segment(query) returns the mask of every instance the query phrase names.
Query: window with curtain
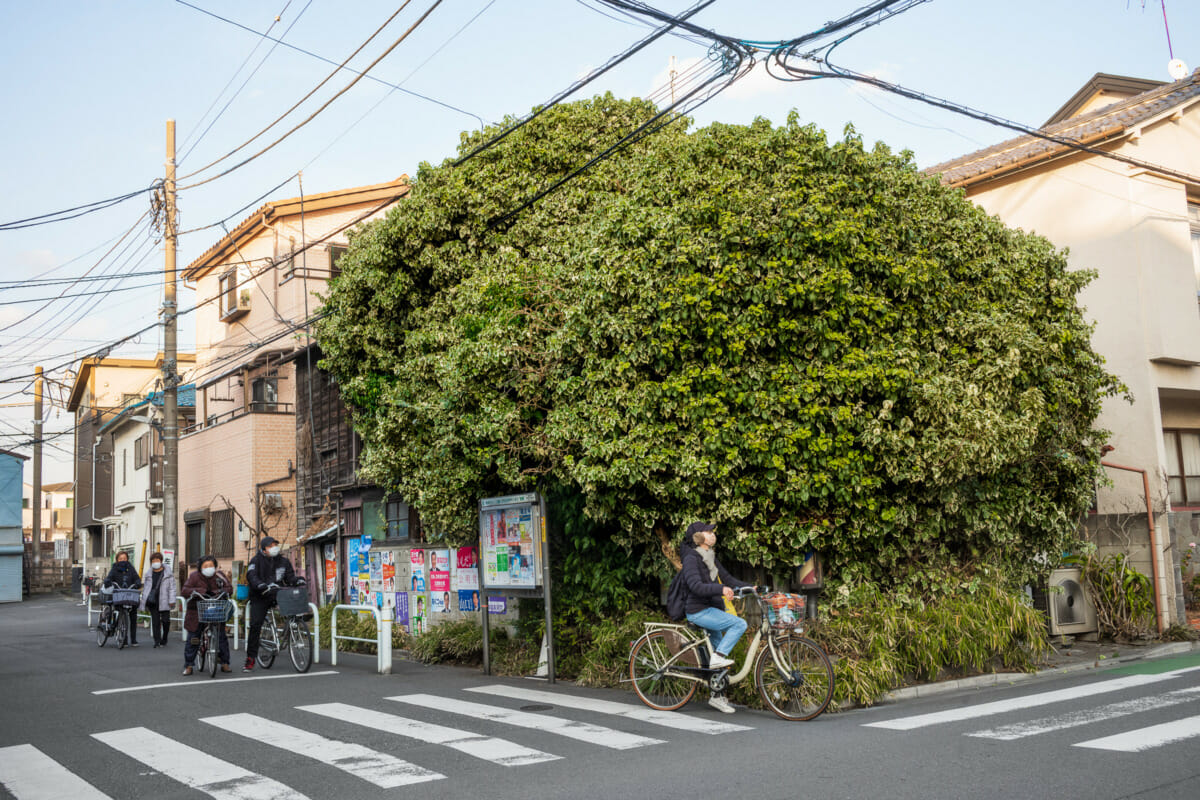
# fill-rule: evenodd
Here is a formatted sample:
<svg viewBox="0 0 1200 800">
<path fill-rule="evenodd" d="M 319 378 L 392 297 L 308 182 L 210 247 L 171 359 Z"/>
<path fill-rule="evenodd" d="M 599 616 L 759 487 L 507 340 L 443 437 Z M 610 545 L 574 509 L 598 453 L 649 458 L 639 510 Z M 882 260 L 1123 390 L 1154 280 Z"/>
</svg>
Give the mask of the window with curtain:
<svg viewBox="0 0 1200 800">
<path fill-rule="evenodd" d="M 1166 453 L 1168 488 L 1172 507 L 1189 506 L 1200 506 L 1200 431 L 1166 430 L 1164 434 L 1164 448 Z"/>
</svg>

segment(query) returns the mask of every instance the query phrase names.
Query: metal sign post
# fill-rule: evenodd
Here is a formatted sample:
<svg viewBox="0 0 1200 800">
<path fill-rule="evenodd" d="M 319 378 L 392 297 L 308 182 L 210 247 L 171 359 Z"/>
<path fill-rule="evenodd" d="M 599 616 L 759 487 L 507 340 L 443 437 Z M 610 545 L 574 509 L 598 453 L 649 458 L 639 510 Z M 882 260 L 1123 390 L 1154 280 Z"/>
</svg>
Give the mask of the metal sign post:
<svg viewBox="0 0 1200 800">
<path fill-rule="evenodd" d="M 483 642 L 483 667 L 485 674 L 490 674 L 490 628 L 488 590 L 498 590 L 511 597 L 540 597 L 544 600 L 548 669 L 548 680 L 555 683 L 555 658 L 553 640 L 549 547 L 546 532 L 547 511 L 544 498 L 535 492 L 481 499 L 479 506 L 479 561 Z"/>
</svg>

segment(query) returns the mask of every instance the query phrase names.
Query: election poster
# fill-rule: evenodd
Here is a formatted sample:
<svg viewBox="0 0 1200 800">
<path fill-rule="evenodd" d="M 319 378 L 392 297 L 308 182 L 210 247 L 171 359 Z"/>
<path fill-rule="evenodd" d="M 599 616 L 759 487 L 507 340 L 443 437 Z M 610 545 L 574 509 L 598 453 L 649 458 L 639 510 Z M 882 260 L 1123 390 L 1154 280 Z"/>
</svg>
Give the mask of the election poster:
<svg viewBox="0 0 1200 800">
<path fill-rule="evenodd" d="M 432 550 L 430 554 L 431 564 L 429 584 L 430 591 L 434 593 L 450 591 L 450 550 Z"/>
<path fill-rule="evenodd" d="M 395 622 L 403 626 L 408 626 L 410 621 L 409 618 L 409 606 L 408 601 L 409 599 L 408 592 L 394 592 Z"/>
<path fill-rule="evenodd" d="M 473 590 L 458 590 L 458 612 L 477 612 L 480 610 L 479 605 L 479 593 L 477 589 Z"/>
<path fill-rule="evenodd" d="M 452 589 L 461 591 L 466 590 L 475 590 L 479 589 L 478 574 L 478 567 L 475 547 L 457 548 L 455 569 L 452 581 Z"/>
<path fill-rule="evenodd" d="M 414 549 L 410 551 L 411 577 L 411 582 L 410 587 L 413 592 L 424 592 L 426 588 L 424 551 L 420 549 Z"/>
</svg>

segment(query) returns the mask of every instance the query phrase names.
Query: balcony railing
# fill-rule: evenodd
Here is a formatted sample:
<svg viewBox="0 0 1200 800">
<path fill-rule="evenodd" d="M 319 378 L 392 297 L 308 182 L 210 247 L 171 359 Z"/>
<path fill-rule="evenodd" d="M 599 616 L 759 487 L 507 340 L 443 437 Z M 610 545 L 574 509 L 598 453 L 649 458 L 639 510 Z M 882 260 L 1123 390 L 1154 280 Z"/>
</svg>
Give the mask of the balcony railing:
<svg viewBox="0 0 1200 800">
<path fill-rule="evenodd" d="M 251 414 L 293 414 L 293 404 L 274 402 L 270 403 L 264 402 L 251 402 L 245 407 L 240 407 L 223 414 L 209 416 L 206 420 L 197 419 L 194 425 L 186 427 L 181 431 L 183 435 L 196 432 L 211 427 Z"/>
</svg>

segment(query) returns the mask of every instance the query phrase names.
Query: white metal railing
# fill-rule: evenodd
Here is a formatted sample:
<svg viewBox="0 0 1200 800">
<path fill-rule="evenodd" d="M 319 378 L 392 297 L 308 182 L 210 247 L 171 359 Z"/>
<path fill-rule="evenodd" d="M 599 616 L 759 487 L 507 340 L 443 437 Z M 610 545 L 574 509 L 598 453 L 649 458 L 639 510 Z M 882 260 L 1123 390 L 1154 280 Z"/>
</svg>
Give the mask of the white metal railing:
<svg viewBox="0 0 1200 800">
<path fill-rule="evenodd" d="M 379 609 L 373 605 L 351 604 L 338 604 L 333 607 L 331 615 L 331 665 L 337 666 L 338 640 L 357 641 L 377 645 L 377 671 L 381 674 L 390 674 L 392 666 L 391 637 L 392 618 L 391 609 L 386 609 L 382 615 Z M 361 637 L 339 636 L 337 632 L 337 619 L 339 610 L 347 610 L 369 612 L 376 618 L 376 639 L 371 639 Z"/>
<path fill-rule="evenodd" d="M 312 613 L 313 625 L 311 633 L 313 643 L 314 657 L 314 663 L 319 663 L 320 639 L 320 631 L 319 610 L 317 606 L 310 602 L 308 605 Z"/>
</svg>

